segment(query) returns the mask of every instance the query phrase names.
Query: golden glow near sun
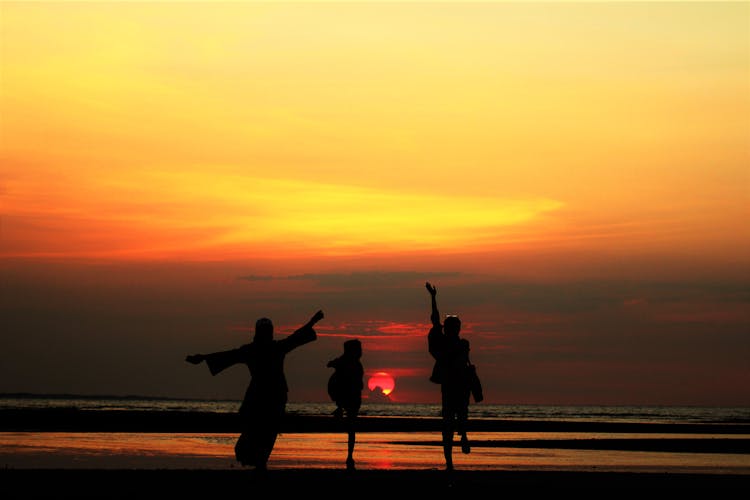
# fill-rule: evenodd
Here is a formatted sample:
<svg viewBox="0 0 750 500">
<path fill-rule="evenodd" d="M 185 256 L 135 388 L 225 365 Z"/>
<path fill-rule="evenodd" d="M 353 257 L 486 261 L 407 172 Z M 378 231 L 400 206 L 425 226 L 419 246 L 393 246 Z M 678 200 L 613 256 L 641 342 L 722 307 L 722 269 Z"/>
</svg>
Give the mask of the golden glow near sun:
<svg viewBox="0 0 750 500">
<path fill-rule="evenodd" d="M 82 177 L 79 182 L 62 192 L 38 178 L 20 175 L 10 181 L 6 214 L 20 217 L 28 213 L 40 218 L 53 218 L 69 229 L 66 241 L 39 242 L 39 250 L 49 247 L 48 254 L 82 255 L 132 250 L 135 254 L 146 243 L 156 257 L 161 252 L 194 256 L 203 252 L 221 252 L 227 248 L 253 255 L 254 248 L 293 249 L 307 255 L 392 252 L 410 248 L 439 250 L 492 245 L 502 241 L 512 227 L 525 224 L 561 207 L 562 203 L 547 199 L 518 200 L 456 195 L 448 197 L 402 189 L 385 190 L 365 187 L 245 176 L 208 168 L 204 171 L 161 172 L 149 171 Z"/>
<path fill-rule="evenodd" d="M 395 387 L 395 381 L 393 377 L 386 372 L 375 372 L 368 380 L 367 386 L 370 391 L 377 390 L 377 387 L 381 389 L 383 395 L 387 396 L 392 393 Z"/>
<path fill-rule="evenodd" d="M 506 227 L 529 222 L 543 213 L 560 207 L 561 203 L 550 200 L 507 200 L 459 196 L 449 198 L 416 192 L 375 189 L 363 187 L 269 179 L 237 179 L 211 191 L 217 203 L 228 203 L 235 206 L 224 214 L 225 231 L 211 243 L 241 245 L 285 243 L 298 245 L 313 253 L 339 254 L 362 251 L 376 252 L 393 251 L 415 245 L 422 249 L 459 248 L 463 246 L 494 243 L 501 238 Z M 191 185 L 212 186 L 211 179 L 206 179 Z"/>
</svg>

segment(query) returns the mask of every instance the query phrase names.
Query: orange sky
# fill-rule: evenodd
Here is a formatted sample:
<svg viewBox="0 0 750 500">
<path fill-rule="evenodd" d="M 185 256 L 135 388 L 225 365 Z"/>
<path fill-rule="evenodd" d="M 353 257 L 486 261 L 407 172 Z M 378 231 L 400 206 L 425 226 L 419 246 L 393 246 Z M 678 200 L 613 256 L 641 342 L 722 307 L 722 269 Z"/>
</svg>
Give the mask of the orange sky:
<svg viewBox="0 0 750 500">
<path fill-rule="evenodd" d="M 375 271 L 415 290 L 414 310 L 393 313 L 403 328 L 417 328 L 428 319 L 419 286 L 436 274 L 462 290 L 511 280 L 519 287 L 564 282 L 626 280 L 619 303 L 649 304 L 647 291 L 629 289 L 631 282 L 691 283 L 666 310 L 650 311 L 648 316 L 673 319 L 697 304 L 716 329 L 734 334 L 748 325 L 745 294 L 683 293 L 695 283 L 747 284 L 750 267 L 750 40 L 747 3 L 556 2 L 480 3 L 284 3 L 3 2 L 0 6 L 0 256 L 6 281 L 29 287 L 79 287 L 78 270 L 90 278 L 99 265 L 118 267 L 114 284 L 128 277 L 159 288 L 152 271 L 162 264 L 183 262 L 201 289 L 245 277 L 227 288 L 246 298 L 243 286 L 277 287 L 279 301 L 288 292 L 311 298 L 358 289 L 392 290 Z M 484 305 L 465 303 L 485 332 L 501 330 L 507 319 L 536 325 L 545 316 L 558 325 L 572 320 L 548 309 L 512 310 L 491 301 Z M 372 322 L 380 318 L 349 303 L 326 328 L 338 331 L 349 321 Z M 485 363 L 499 344 L 512 351 L 521 340 L 501 335 L 481 343 Z M 256 311 L 236 311 L 232 319 L 217 314 L 217 322 L 248 321 Z M 733 367 L 726 380 L 749 380 L 747 364 Z M 280 312 L 291 327 L 309 313 Z M 325 287 L 319 274 L 353 278 Z M 416 367 L 395 363 L 378 367 L 415 374 Z M 528 399 L 548 398 L 546 390 L 530 387 Z M 12 344 L 25 329 L 18 326 L 3 342 Z M 5 307 L 23 318 L 15 298 Z M 639 330 L 660 330 L 656 319 Z M 13 345 L 23 359 L 27 347 Z"/>
</svg>

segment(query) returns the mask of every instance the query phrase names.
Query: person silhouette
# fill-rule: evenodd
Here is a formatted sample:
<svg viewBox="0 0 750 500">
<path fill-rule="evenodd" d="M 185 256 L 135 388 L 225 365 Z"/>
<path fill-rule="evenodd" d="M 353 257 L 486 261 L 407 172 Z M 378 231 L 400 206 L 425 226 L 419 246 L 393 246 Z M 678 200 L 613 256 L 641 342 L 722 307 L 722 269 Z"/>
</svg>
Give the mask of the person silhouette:
<svg viewBox="0 0 750 500">
<path fill-rule="evenodd" d="M 364 370 L 361 362 L 362 350 L 361 342 L 357 339 L 353 339 L 344 342 L 343 347 L 344 351 L 342 355 L 328 362 L 327 367 L 334 368 L 334 372 L 329 379 L 328 386 L 328 394 L 335 403 L 337 407 L 333 414 L 338 418 L 345 418 L 348 441 L 346 465 L 348 470 L 355 470 L 353 455 L 356 437 L 356 423 L 361 405 L 361 394 L 364 387 Z"/>
<path fill-rule="evenodd" d="M 461 322 L 458 316 L 448 314 L 441 326 L 436 297 L 437 293 L 436 287 L 427 282 L 426 287 L 431 296 L 432 311 L 431 316 L 432 326 L 428 334 L 428 349 L 435 361 L 429 381 L 441 385 L 442 421 L 442 439 L 446 470 L 453 471 L 453 437 L 456 432 L 461 436 L 461 448 L 463 453 L 470 453 L 470 445 L 467 434 L 468 410 L 472 393 L 477 403 L 483 400 L 481 385 L 474 366 L 469 359 L 470 346 L 469 341 L 459 337 Z"/>
<path fill-rule="evenodd" d="M 249 368 L 251 379 L 239 410 L 241 425 L 241 433 L 235 445 L 235 457 L 244 466 L 253 466 L 258 470 L 265 470 L 280 430 L 282 420 L 285 414 L 288 395 L 288 386 L 284 371 L 285 356 L 294 349 L 315 340 L 317 336 L 313 326 L 324 317 L 323 311 L 317 311 L 307 323 L 282 340 L 273 340 L 273 322 L 266 317 L 258 319 L 255 325 L 255 333 L 252 342 L 235 349 L 207 354 L 187 355 L 186 361 L 193 364 L 199 364 L 205 361 L 211 374 L 215 375 L 236 364 L 245 364 Z"/>
</svg>

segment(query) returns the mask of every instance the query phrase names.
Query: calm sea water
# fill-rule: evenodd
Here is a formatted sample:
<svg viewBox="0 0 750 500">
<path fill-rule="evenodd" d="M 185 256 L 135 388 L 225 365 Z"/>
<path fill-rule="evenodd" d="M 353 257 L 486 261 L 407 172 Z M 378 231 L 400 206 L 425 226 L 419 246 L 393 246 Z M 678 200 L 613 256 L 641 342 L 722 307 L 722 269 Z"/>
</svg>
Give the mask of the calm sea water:
<svg viewBox="0 0 750 500">
<path fill-rule="evenodd" d="M 640 422 L 649 423 L 750 423 L 750 407 L 606 406 L 503 405 L 489 405 L 484 403 L 470 406 L 470 418 L 477 418 L 540 421 Z M 161 398 L 106 396 L 74 396 L 0 395 L 0 409 L 51 408 L 74 408 L 90 410 L 119 410 L 232 413 L 239 410 L 240 401 L 235 400 L 216 401 Z M 361 414 L 372 416 L 423 417 L 439 416 L 440 406 L 433 404 L 381 403 L 364 402 Z M 291 402 L 287 406 L 287 411 L 292 414 L 311 415 L 329 415 L 334 408 L 333 403 Z"/>
</svg>

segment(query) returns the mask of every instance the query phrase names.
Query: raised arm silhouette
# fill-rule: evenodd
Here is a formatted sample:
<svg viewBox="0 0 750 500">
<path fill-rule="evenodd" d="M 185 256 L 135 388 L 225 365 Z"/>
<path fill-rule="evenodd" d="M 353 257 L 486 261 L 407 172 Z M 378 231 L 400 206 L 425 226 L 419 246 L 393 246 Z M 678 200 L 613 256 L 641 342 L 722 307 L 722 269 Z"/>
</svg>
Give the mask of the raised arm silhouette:
<svg viewBox="0 0 750 500">
<path fill-rule="evenodd" d="M 255 326 L 255 334 L 252 342 L 231 350 L 206 354 L 187 355 L 186 361 L 195 364 L 206 362 L 211 374 L 215 375 L 236 364 L 245 364 L 250 371 L 251 379 L 239 411 L 241 420 L 241 434 L 235 445 L 235 454 L 237 461 L 244 465 L 254 466 L 258 470 L 265 470 L 280 430 L 281 422 L 285 413 L 288 394 L 288 388 L 284 370 L 285 356 L 294 349 L 315 340 L 317 336 L 313 326 L 324 317 L 323 311 L 317 311 L 307 323 L 282 340 L 273 340 L 273 322 L 267 318 L 258 319 Z"/>
<path fill-rule="evenodd" d="M 427 282 L 426 287 L 431 297 L 431 319 L 432 327 L 428 334 L 428 348 L 435 361 L 430 379 L 434 383 L 441 385 L 442 418 L 442 438 L 446 470 L 453 471 L 453 437 L 456 432 L 461 436 L 461 448 L 463 453 L 470 453 L 470 445 L 467 434 L 468 410 L 472 393 L 476 403 L 481 402 L 483 398 L 481 386 L 476 371 L 469 358 L 470 345 L 468 340 L 460 338 L 461 321 L 457 315 L 447 315 L 442 325 L 436 299 L 437 288 Z"/>
</svg>

